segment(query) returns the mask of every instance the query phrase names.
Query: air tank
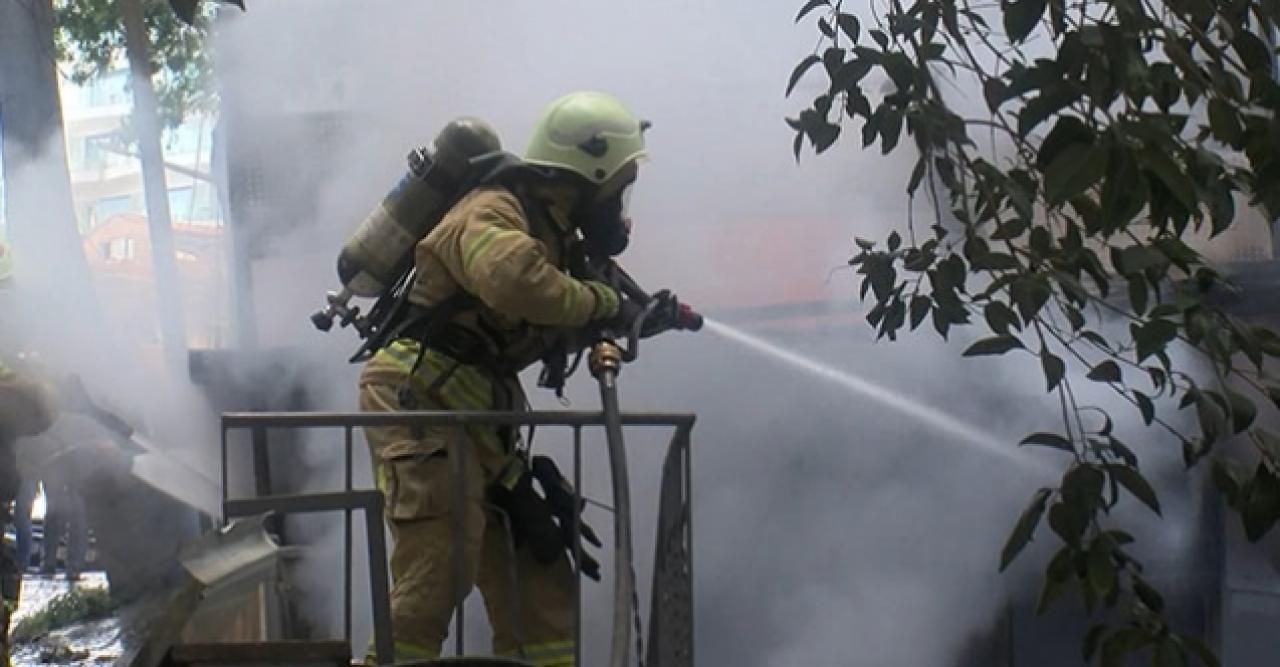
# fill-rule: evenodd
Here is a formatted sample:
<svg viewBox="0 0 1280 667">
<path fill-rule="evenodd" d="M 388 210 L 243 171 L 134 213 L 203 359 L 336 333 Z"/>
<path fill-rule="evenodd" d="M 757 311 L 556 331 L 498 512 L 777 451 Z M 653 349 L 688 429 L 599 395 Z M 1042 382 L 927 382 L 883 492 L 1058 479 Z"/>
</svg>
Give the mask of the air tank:
<svg viewBox="0 0 1280 667">
<path fill-rule="evenodd" d="M 413 248 L 444 215 L 460 194 L 460 190 L 467 179 L 469 162 L 473 157 L 502 150 L 497 134 L 489 124 L 477 118 L 461 117 L 447 124 L 433 141 L 431 148 L 419 148 L 409 154 L 407 171 L 397 184 L 362 222 L 343 247 L 337 261 L 338 276 L 346 292 L 351 295 L 370 298 L 378 297 L 398 279 L 411 262 Z"/>
</svg>

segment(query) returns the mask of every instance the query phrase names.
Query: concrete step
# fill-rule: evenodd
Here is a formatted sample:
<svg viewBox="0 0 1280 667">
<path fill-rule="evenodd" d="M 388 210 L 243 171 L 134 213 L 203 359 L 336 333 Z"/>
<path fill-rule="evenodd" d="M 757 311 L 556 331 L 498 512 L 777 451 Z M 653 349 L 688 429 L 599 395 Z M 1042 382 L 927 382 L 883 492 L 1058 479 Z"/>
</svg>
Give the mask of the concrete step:
<svg viewBox="0 0 1280 667">
<path fill-rule="evenodd" d="M 205 643 L 199 644 L 179 644 L 172 647 L 161 667 L 278 667 L 287 665 L 293 667 L 351 667 L 351 651 L 349 645 L 342 641 L 275 641 L 269 642 Z"/>
<path fill-rule="evenodd" d="M 432 661 L 402 662 L 396 663 L 396 667 L 530 667 L 529 663 L 510 658 L 477 657 L 473 658 L 461 657 L 463 658 L 437 658 Z"/>
</svg>

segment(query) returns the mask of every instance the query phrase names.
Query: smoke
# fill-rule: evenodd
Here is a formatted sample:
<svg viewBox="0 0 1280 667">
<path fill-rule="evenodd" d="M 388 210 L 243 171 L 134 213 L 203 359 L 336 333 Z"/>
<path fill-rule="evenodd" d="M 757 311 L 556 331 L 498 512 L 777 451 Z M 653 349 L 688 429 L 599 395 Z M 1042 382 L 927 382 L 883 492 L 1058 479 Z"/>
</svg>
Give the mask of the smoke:
<svg viewBox="0 0 1280 667">
<path fill-rule="evenodd" d="M 186 368 L 167 367 L 159 357 L 154 316 L 137 306 L 150 303 L 149 284 L 87 272 L 83 246 L 75 235 L 75 219 L 67 195 L 64 167 L 66 156 L 59 141 L 45 141 L 42 154 L 32 155 L 10 147 L 5 174 L 10 199 L 23 198 L 22 207 L 11 206 L 8 227 L 13 240 L 15 271 L 13 285 L 0 296 L 7 310 L 1 328 L 5 354 L 35 354 L 39 360 L 37 371 L 56 381 L 74 374 L 80 377 L 97 404 L 120 415 L 131 425 L 150 434 L 169 453 L 212 473 L 216 439 L 216 422 L 202 397 L 186 376 Z M 33 210 L 50 212 L 40 220 L 24 220 L 22 214 Z M 195 303 L 188 308 L 209 308 L 214 304 Z"/>
<path fill-rule="evenodd" d="M 814 46 L 811 28 L 793 28 L 791 3 L 582 2 L 428 3 L 277 0 L 220 17 L 216 49 L 228 113 L 240 116 L 235 142 L 264 147 L 314 181 L 299 193 L 253 204 L 252 236 L 255 333 L 263 349 L 288 349 L 314 408 L 354 409 L 356 368 L 343 362 L 357 341 L 348 329 L 320 336 L 306 319 L 336 282 L 332 260 L 345 237 L 402 173 L 406 150 L 425 143 L 454 115 L 477 115 L 496 125 L 508 150 L 518 151 L 545 102 L 567 91 L 586 88 L 611 91 L 652 122 L 650 153 L 630 205 L 638 227 L 623 263 L 650 288 L 671 287 L 691 303 L 723 308 L 817 299 L 817 316 L 853 314 L 834 329 L 754 326 L 755 332 L 838 371 L 881 385 L 990 433 L 1008 448 L 1024 432 L 1051 428 L 1057 415 L 1036 370 L 1004 362 L 965 362 L 929 334 L 894 345 L 874 343 L 862 323 L 851 273 L 831 273 L 846 262 L 854 235 L 875 238 L 904 221 L 910 156 L 857 151 L 853 135 L 828 155 L 794 164 L 790 131 L 781 120 L 821 92 L 806 80 L 792 102 L 781 94 L 791 67 Z M 694 439 L 695 549 L 698 653 L 703 664 L 945 665 L 1001 612 L 1006 585 L 1022 586 L 1029 571 L 1002 578 L 995 573 L 998 547 L 1027 496 L 1053 479 L 757 353 L 705 334 L 672 334 L 649 342 L 621 380 L 625 408 L 698 413 Z M 660 433 L 631 435 L 638 568 L 644 592 L 652 560 L 655 490 L 665 441 Z M 318 518 L 302 531 L 322 555 L 305 564 L 318 625 L 340 632 L 334 582 L 340 533 Z M 342 131 L 297 153 L 285 153 L 261 119 L 305 119 L 320 113 L 346 119 Z M 330 434 L 307 437 L 303 461 L 314 489 L 340 484 L 341 451 Z M 600 656 L 607 646 L 608 585 L 586 586 L 588 656 Z M 608 502 L 608 473 L 599 434 L 588 434 L 584 491 Z M 553 451 L 568 471 L 566 435 L 546 428 L 538 435 L 538 451 Z M 598 406 L 590 378 L 579 376 L 568 391 L 574 408 Z M 367 631 L 367 608 L 357 600 L 357 651 Z M 483 644 L 483 627 L 472 612 L 468 643 Z M 592 508 L 587 517 L 607 536 L 608 514 Z M 357 451 L 358 484 L 368 484 L 367 456 Z M 551 397 L 532 391 L 536 408 L 559 408 Z"/>
<path fill-rule="evenodd" d="M 815 315 L 839 324 L 832 328 L 747 323 L 752 332 L 834 370 L 883 387 L 982 430 L 1006 448 L 1025 432 L 1052 428 L 1056 414 L 1036 369 L 1005 362 L 963 362 L 929 334 L 892 345 L 874 343 L 862 322 L 851 273 L 836 273 L 851 252 L 851 236 L 878 237 L 904 221 L 910 157 L 857 151 L 851 135 L 829 155 L 793 162 L 790 131 L 781 120 L 821 92 L 806 80 L 792 102 L 781 94 L 791 68 L 814 44 L 812 28 L 793 28 L 791 3 L 574 2 L 430 3 L 275 0 L 222 16 L 215 46 L 229 115 L 241 117 L 233 141 L 279 152 L 284 148 L 263 121 L 333 113 L 347 120 L 341 132 L 301 150 L 276 155 L 306 187 L 250 204 L 252 264 L 254 332 L 261 348 L 289 359 L 262 389 L 282 400 L 291 386 L 304 386 L 311 408 L 353 410 L 357 367 L 343 363 L 356 342 L 349 329 L 321 336 L 306 319 L 336 282 L 332 263 L 341 242 L 401 174 L 407 149 L 425 143 L 454 115 L 479 115 L 497 126 L 509 149 L 518 153 L 543 104 L 566 91 L 589 87 L 613 92 L 652 122 L 650 153 L 631 203 L 637 232 L 623 263 L 647 286 L 673 288 L 690 303 L 725 308 L 817 299 Z M 697 652 L 703 664 L 945 665 L 1003 610 L 1007 587 L 1022 588 L 1032 572 L 1020 565 L 1010 577 L 995 574 L 997 550 L 1025 497 L 1053 477 L 972 446 L 949 433 L 770 358 L 704 332 L 655 338 L 620 378 L 625 408 L 698 413 L 693 443 Z M 116 318 L 110 291 L 83 294 L 61 288 L 57 268 L 66 258 L 42 254 L 40 262 L 23 262 L 19 279 L 30 286 L 16 322 L 50 346 L 46 358 L 87 372 L 95 395 L 141 420 L 215 477 L 216 419 L 190 382 L 141 363 L 146 342 Z M 317 628 L 339 635 L 340 521 L 321 517 L 300 522 L 291 537 L 316 544 L 301 571 Z M 667 435 L 642 430 L 630 435 L 638 573 L 643 593 L 651 570 L 657 481 Z M 342 484 L 340 435 L 316 432 L 303 439 L 298 471 L 313 491 Z M 607 644 L 608 584 L 585 586 L 587 656 L 602 656 Z M 609 484 L 600 433 L 587 433 L 584 492 L 607 503 Z M 361 519 L 355 521 L 356 651 L 368 632 Z M 542 429 L 535 444 L 570 469 L 567 432 Z M 573 408 L 595 408 L 595 388 L 584 373 L 569 388 Z M 486 634 L 473 598 L 467 644 L 482 647 Z M 357 442 L 357 486 L 368 486 L 367 454 Z M 586 518 L 607 537 L 609 515 L 593 507 Z M 93 296 L 101 303 L 105 322 L 94 320 L 80 306 Z M 1173 528 L 1164 537 L 1173 552 L 1191 538 Z M 551 397 L 531 390 L 536 408 L 559 408 Z M 215 307 L 186 293 L 188 310 Z M 600 555 L 607 578 L 613 572 L 607 547 Z"/>
</svg>

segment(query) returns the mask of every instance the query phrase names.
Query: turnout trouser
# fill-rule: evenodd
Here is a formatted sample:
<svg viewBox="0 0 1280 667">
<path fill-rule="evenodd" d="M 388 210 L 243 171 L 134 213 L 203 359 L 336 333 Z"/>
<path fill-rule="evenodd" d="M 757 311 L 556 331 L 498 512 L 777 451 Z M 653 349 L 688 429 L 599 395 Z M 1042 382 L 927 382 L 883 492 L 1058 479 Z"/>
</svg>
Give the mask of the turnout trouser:
<svg viewBox="0 0 1280 667">
<path fill-rule="evenodd" d="M 492 437 L 480 437 L 476 427 L 446 426 L 415 428 L 397 426 L 365 428 L 376 480 L 386 499 L 386 517 L 394 542 L 391 555 L 391 614 L 397 661 L 439 657 L 455 609 L 454 554 L 452 513 L 458 498 L 448 449 L 465 450 L 462 471 L 464 495 L 460 511 L 462 540 L 458 550 L 461 560 L 457 593 L 464 598 L 475 585 L 481 589 L 493 634 L 493 651 L 500 655 L 519 657 L 541 667 L 569 667 L 573 665 L 574 582 L 569 560 L 563 556 L 549 566 L 537 562 L 526 547 L 513 549 L 504 517 L 485 501 L 487 488 L 503 473 L 510 456 L 491 447 Z M 363 411 L 400 411 L 399 386 L 365 382 L 360 389 L 360 406 Z M 414 407 L 425 410 L 443 409 L 427 401 Z"/>
</svg>

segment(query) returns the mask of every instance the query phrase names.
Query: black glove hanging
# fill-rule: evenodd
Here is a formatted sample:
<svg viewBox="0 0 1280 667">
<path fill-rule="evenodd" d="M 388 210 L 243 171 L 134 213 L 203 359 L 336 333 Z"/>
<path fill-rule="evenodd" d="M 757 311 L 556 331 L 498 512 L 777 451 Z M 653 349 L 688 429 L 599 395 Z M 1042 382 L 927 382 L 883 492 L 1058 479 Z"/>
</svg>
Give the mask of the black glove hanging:
<svg viewBox="0 0 1280 667">
<path fill-rule="evenodd" d="M 559 528 L 554 521 L 548 502 L 533 489 L 532 476 L 526 472 L 510 490 L 496 483 L 489 490 L 490 502 L 508 515 L 514 545 L 517 549 L 527 546 L 538 563 L 550 564 L 556 561 L 563 552 L 563 543 Z"/>
<path fill-rule="evenodd" d="M 532 476 L 538 480 L 551 512 L 556 518 L 560 533 L 561 542 L 572 556 L 574 549 L 574 540 L 573 529 L 575 516 L 579 516 L 586 503 L 582 500 L 574 508 L 574 493 L 572 485 L 565 479 L 553 460 L 545 456 L 534 456 L 531 466 Z M 587 553 L 584 545 L 581 555 L 582 561 L 580 565 L 583 574 L 596 581 L 600 581 L 600 564 Z M 579 529 L 582 537 L 594 547 L 600 548 L 602 543 L 593 529 L 583 521 L 579 520 Z"/>
</svg>

